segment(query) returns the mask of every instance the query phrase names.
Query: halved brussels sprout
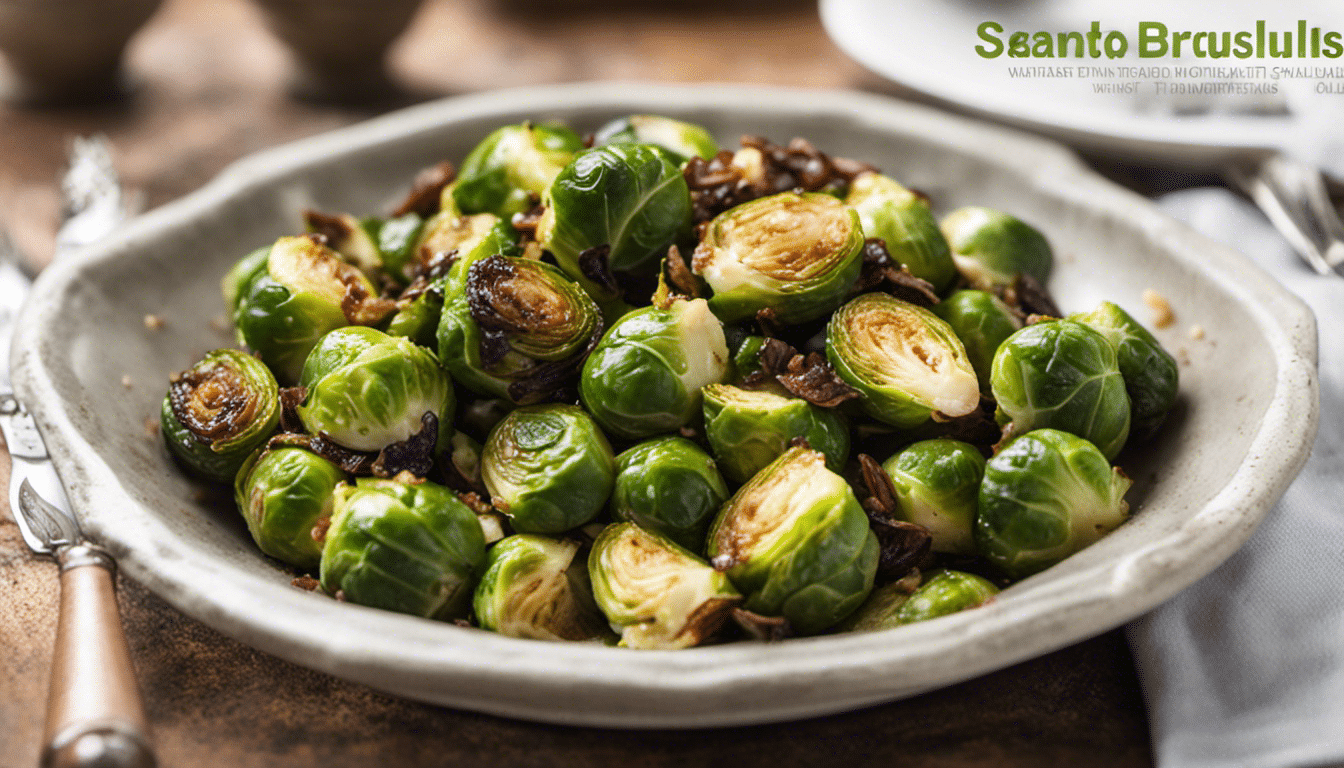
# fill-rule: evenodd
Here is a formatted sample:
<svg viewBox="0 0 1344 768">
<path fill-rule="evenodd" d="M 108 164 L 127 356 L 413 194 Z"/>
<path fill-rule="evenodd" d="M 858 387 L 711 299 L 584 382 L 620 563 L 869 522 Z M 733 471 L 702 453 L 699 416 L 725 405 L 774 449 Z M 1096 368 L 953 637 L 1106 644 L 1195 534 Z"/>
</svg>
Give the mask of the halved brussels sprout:
<svg viewBox="0 0 1344 768">
<path fill-rule="evenodd" d="M 675 430 L 691 422 L 701 408 L 701 387 L 724 380 L 728 373 L 728 352 L 722 326 L 703 299 L 675 301 L 669 310 L 651 306 L 628 313 L 613 324 L 584 363 L 580 380 L 580 394 L 585 407 L 610 434 L 627 439 L 637 439 Z"/>
<path fill-rule="evenodd" d="M 467 270 L 475 261 L 497 254 L 512 256 L 520 255 L 511 226 L 493 214 L 458 215 L 450 212 L 441 212 L 427 221 L 414 248 L 414 259 L 422 270 L 436 260 L 450 254 L 456 254 L 450 270 L 449 281 L 455 285 L 464 284 Z M 416 268 L 416 263 L 406 264 L 404 273 L 408 278 Z"/>
<path fill-rule="evenodd" d="M 488 136 L 470 152 L 463 162 L 456 180 L 444 194 L 451 194 L 456 209 L 468 214 L 489 212 L 507 220 L 514 214 L 528 211 L 534 206 L 534 196 L 539 196 L 548 189 L 555 178 L 583 148 L 583 140 L 569 128 L 558 124 L 541 124 L 523 123 L 501 127 Z"/>
<path fill-rule="evenodd" d="M 865 237 L 883 239 L 889 255 L 916 276 L 929 282 L 939 295 L 950 287 L 958 274 L 947 242 L 927 203 L 895 180 L 878 173 L 863 173 L 851 182 L 845 203 L 857 210 Z"/>
<path fill-rule="evenodd" d="M 304 366 L 300 382 L 308 391 L 297 412 L 305 428 L 312 434 L 323 434 L 338 444 L 357 451 L 377 451 L 393 443 L 402 442 L 423 430 L 425 413 L 432 413 L 440 426 L 450 421 L 455 405 L 451 382 L 432 353 L 404 338 L 390 336 L 372 328 L 352 327 L 332 331 L 315 347 Z"/>
<path fill-rule="evenodd" d="M 251 251 L 231 267 L 221 282 L 222 293 L 227 309 L 231 314 L 237 310 L 238 306 L 254 279 L 267 273 L 270 245 Z"/>
<path fill-rule="evenodd" d="M 1089 440 L 1054 429 L 1037 429 L 1013 440 L 988 462 L 979 495 L 975 537 L 979 552 L 1017 578 L 1041 571 L 1100 539 L 1127 519 L 1128 506 L 1123 497 L 1132 482 L 1117 468 L 1113 468 L 1105 456 Z"/>
<path fill-rule="evenodd" d="M 579 641 L 603 637 L 608 631 L 604 618 L 594 602 L 585 560 L 574 561 L 579 548 L 578 542 L 527 534 L 517 534 L 501 540 L 487 551 L 484 574 L 476 588 L 473 603 L 476 619 L 481 628 L 512 637 L 557 641 Z"/>
<path fill-rule="evenodd" d="M 702 550 L 706 531 L 713 516 L 728 497 L 728 490 L 712 458 L 692 442 L 680 437 L 664 437 L 639 444 L 616 457 L 616 478 L 609 506 L 613 519 L 637 523 L 646 530 L 662 534 L 688 550 L 698 552 Z"/>
<path fill-rule="evenodd" d="M 754 317 L 762 309 L 771 309 L 779 321 L 786 324 L 803 323 L 825 315 L 840 305 L 861 272 L 864 235 L 857 212 L 832 196 L 819 193 L 798 194 L 787 192 L 741 204 L 713 218 L 691 261 L 693 272 L 705 279 L 714 292 L 709 300 L 710 308 L 727 323 Z"/>
<path fill-rule="evenodd" d="M 604 506 L 611 492 L 615 476 L 615 462 L 608 441 L 587 413 L 576 406 L 550 404 L 523 407 L 512 412 L 494 427 L 484 445 L 481 468 L 482 478 L 496 506 L 508 515 L 515 530 L 525 533 L 560 533 L 582 525 L 594 519 Z"/>
<path fill-rule="evenodd" d="M 444 306 L 438 328 L 438 353 L 455 380 L 479 394 L 508 398 L 521 405 L 542 400 L 578 375 L 579 367 L 603 328 L 599 308 L 582 288 L 549 264 L 529 259 L 494 255 L 471 263 L 460 291 L 453 290 Z"/>
<path fill-rule="evenodd" d="M 278 425 L 280 414 L 277 381 L 262 362 L 243 352 L 231 349 L 219 349 L 209 353 L 198 363 L 174 378 L 161 406 L 161 432 L 169 450 L 193 474 L 207 480 L 224 483 L 232 482 L 239 468 L 253 451 L 268 439 Z"/>
<path fill-rule="evenodd" d="M 982 393 L 989 394 L 991 390 L 990 379 L 994 354 L 1002 342 L 1022 327 L 1022 323 L 1002 300 L 987 291 L 968 289 L 956 291 L 930 309 L 933 313 L 948 323 L 962 343 L 979 382 Z"/>
<path fill-rule="evenodd" d="M 1102 334 L 1117 352 L 1117 362 L 1131 405 L 1130 441 L 1143 441 L 1155 434 L 1176 400 L 1179 382 L 1179 373 L 1176 361 L 1146 329 L 1120 307 L 1110 302 L 1102 302 L 1092 313 L 1070 315 L 1069 319 L 1082 323 Z"/>
<path fill-rule="evenodd" d="M 872 588 L 878 562 L 878 541 L 870 528 L 867 517 L 846 480 L 827 469 L 822 453 L 794 446 L 749 481 L 724 506 L 708 534 L 708 556 L 717 569 L 722 570 L 747 597 L 744 608 L 763 615 L 784 617 L 801 635 L 820 632 L 842 620 L 862 603 Z"/>
<path fill-rule="evenodd" d="M 326 534 L 325 527 L 334 512 L 334 489 L 347 478 L 341 469 L 324 458 L 298 447 L 281 447 L 254 453 L 239 471 L 234 484 L 235 500 L 253 539 L 264 554 L 301 568 L 310 569 L 319 566 Z"/>
<path fill-rule="evenodd" d="M 428 482 L 412 484 L 362 477 L 354 486 L 342 485 L 335 492 L 335 510 L 321 557 L 320 578 L 324 590 L 350 602 L 435 619 L 446 619 L 465 615 L 485 557 L 484 537 L 479 519 L 450 489 Z"/>
<path fill-rule="evenodd" d="M 545 198 L 546 210 L 537 226 L 537 239 L 552 253 L 563 270 L 581 283 L 602 303 L 618 297 L 614 287 L 603 283 L 604 268 L 585 263 L 584 254 L 592 249 L 607 245 L 606 267 L 618 273 L 654 266 L 670 245 L 688 234 L 692 223 L 689 188 L 677 167 L 660 150 L 640 144 L 613 144 L 582 153 L 556 177 Z"/>
<path fill-rule="evenodd" d="M 852 631 L 871 631 L 882 630 L 952 614 L 982 605 L 998 594 L 999 590 L 995 585 L 980 576 L 952 570 L 938 570 L 928 575 L 923 584 L 913 589 L 905 580 L 885 585 L 874 590 L 862 606 L 844 622 L 843 628 Z"/>
<path fill-rule="evenodd" d="M 727 577 L 672 541 L 628 522 L 609 525 L 596 539 L 588 563 L 594 597 L 613 628 L 621 633 L 621 646 L 639 649 L 677 649 L 697 645 L 716 632 L 742 598 Z"/>
<path fill-rule="evenodd" d="M 950 326 L 930 311 L 882 293 L 869 293 L 857 297 L 842 307 L 833 315 L 827 327 L 826 354 L 837 374 L 863 395 L 862 407 L 871 417 L 900 428 L 913 428 L 927 421 L 936 412 L 952 418 L 973 412 L 979 406 L 980 392 L 976 376 L 965 349 Z"/>
<path fill-rule="evenodd" d="M 326 245 L 338 253 L 348 262 L 357 266 L 369 276 L 383 269 L 383 258 L 377 242 L 377 232 L 382 223 L 379 219 L 361 220 L 347 213 L 331 215 L 308 209 L 304 214 L 307 231 L 324 237 Z"/>
<path fill-rule="evenodd" d="M 371 325 L 380 321 L 395 308 L 391 303 L 379 301 L 377 289 L 358 268 L 341 260 L 336 252 L 308 237 L 281 237 L 269 250 L 266 273 L 255 275 L 241 295 L 234 317 L 240 341 L 257 352 L 283 383 L 295 382 L 309 352 L 327 332 L 350 324 Z"/>
<path fill-rule="evenodd" d="M 973 531 L 978 495 L 986 461 L 976 448 L 964 442 L 948 439 L 935 439 L 914 443 L 889 458 L 883 465 L 895 487 L 898 519 L 922 525 L 930 531 L 933 551 L 972 555 L 975 551 Z"/>
<path fill-rule="evenodd" d="M 642 114 L 612 120 L 597 130 L 594 137 L 595 145 L 624 144 L 651 144 L 666 150 L 673 155 L 673 160 L 677 165 L 695 156 L 708 160 L 714 157 L 719 150 L 717 144 L 707 130 L 697 125 L 662 116 Z"/>
<path fill-rule="evenodd" d="M 1039 231 L 1021 220 L 1001 211 L 983 207 L 965 207 L 949 213 L 941 222 L 941 228 L 952 250 L 952 257 L 958 269 L 974 288 L 985 290 L 1012 285 L 1017 274 L 1029 274 L 1042 284 L 1047 281 L 1052 268 L 1053 258 L 1049 243 Z"/>
<path fill-rule="evenodd" d="M 1002 425 L 1011 421 L 1011 437 L 1044 427 L 1063 430 L 1092 441 L 1108 459 L 1114 458 L 1124 445 L 1130 429 L 1130 403 L 1117 362 L 1115 350 L 1102 335 L 1084 324 L 1068 320 L 1040 322 L 1021 329 L 1004 341 L 995 355 L 991 375 L 992 392 L 998 405 L 997 419 Z"/>
<path fill-rule="evenodd" d="M 849 453 L 849 429 L 845 418 L 835 410 L 819 407 L 800 398 L 790 397 L 765 390 L 749 390 L 729 385 L 715 384 L 704 387 L 704 406 L 705 432 L 723 475 L 735 483 L 745 482 L 783 454 L 795 438 L 805 438 L 810 447 L 824 455 L 827 466 L 837 472 L 842 469 Z"/>
</svg>

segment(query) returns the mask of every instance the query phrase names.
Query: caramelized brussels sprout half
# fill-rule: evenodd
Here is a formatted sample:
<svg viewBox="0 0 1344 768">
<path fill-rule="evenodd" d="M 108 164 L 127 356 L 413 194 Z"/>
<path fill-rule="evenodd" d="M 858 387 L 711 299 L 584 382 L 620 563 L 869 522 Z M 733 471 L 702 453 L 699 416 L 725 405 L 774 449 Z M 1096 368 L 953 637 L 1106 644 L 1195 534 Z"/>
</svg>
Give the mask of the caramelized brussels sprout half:
<svg viewBox="0 0 1344 768">
<path fill-rule="evenodd" d="M 383 269 L 383 258 L 377 240 L 377 231 L 382 222 L 377 219 L 361 220 L 347 213 L 331 215 L 309 210 L 304 215 L 307 231 L 323 237 L 325 245 L 340 254 L 344 260 L 359 267 L 367 275 L 372 275 Z"/>
<path fill-rule="evenodd" d="M 672 156 L 673 162 L 679 165 L 695 155 L 709 161 L 719 152 L 717 144 L 707 130 L 697 125 L 662 116 L 642 114 L 615 119 L 600 127 L 593 137 L 597 146 L 613 144 L 651 144 L 668 151 Z"/>
<path fill-rule="evenodd" d="M 1130 403 L 1118 365 L 1115 350 L 1104 336 L 1084 324 L 1068 320 L 1040 322 L 1019 330 L 1003 342 L 995 356 L 991 374 L 992 391 L 998 406 L 997 420 L 1002 424 L 1011 423 L 1010 436 L 1020 435 L 1035 429 L 1046 427 L 1063 430 L 1092 441 L 1108 459 L 1114 458 L 1124 445 L 1130 429 Z"/>
<path fill-rule="evenodd" d="M 456 180 L 450 187 L 455 209 L 466 214 L 491 213 L 507 220 L 514 214 L 530 210 L 556 177 L 583 148 L 583 140 L 570 129 L 558 124 L 522 124 L 501 127 L 488 136 L 470 152 L 461 165 Z"/>
<path fill-rule="evenodd" d="M 432 412 L 438 425 L 447 425 L 455 408 L 451 382 L 432 353 L 404 338 L 393 337 L 371 328 L 351 327 L 332 331 L 315 347 L 304 366 L 300 382 L 308 391 L 297 412 L 304 426 L 311 434 L 323 434 L 338 444 L 357 451 L 377 451 L 393 443 L 404 441 L 425 429 L 424 415 Z"/>
<path fill-rule="evenodd" d="M 471 262 L 459 291 L 452 285 L 437 328 L 439 356 L 456 381 L 481 395 L 508 398 L 516 404 L 537 403 L 577 376 L 579 368 L 603 328 L 600 310 L 583 289 L 549 264 L 533 260 L 495 255 Z"/>
<path fill-rule="evenodd" d="M 763 615 L 784 617 L 800 634 L 815 634 L 838 623 L 861 604 L 872 588 L 878 561 L 878 544 L 865 513 L 845 479 L 827 469 L 822 453 L 794 446 L 749 481 L 725 504 L 708 535 L 708 557 L 747 597 L 744 608 Z"/>
<path fill-rule="evenodd" d="M 484 574 L 476 588 L 473 603 L 476 619 L 481 628 L 512 637 L 556 641 L 577 641 L 601 638 L 608 633 L 605 620 L 594 602 L 585 559 L 575 561 L 580 545 L 574 541 L 527 534 L 517 534 L 498 541 L 487 551 Z"/>
<path fill-rule="evenodd" d="M 979 382 L 981 392 L 987 395 L 991 392 L 990 379 L 994 354 L 1002 342 L 1022 327 L 1022 323 L 1004 302 L 990 292 L 971 289 L 957 290 L 930 310 L 948 324 L 962 343 Z"/>
<path fill-rule="evenodd" d="M 826 315 L 841 304 L 861 272 L 864 235 L 857 213 L 829 194 L 786 192 L 741 204 L 713 218 L 693 256 L 692 269 L 713 289 L 709 307 L 726 323 L 754 317 L 760 310 L 771 309 L 780 323 L 800 324 Z"/>
<path fill-rule="evenodd" d="M 352 603 L 436 619 L 448 619 L 465 615 L 485 557 L 484 537 L 479 519 L 451 490 L 429 482 L 407 484 L 392 480 L 360 478 L 354 486 L 342 485 L 335 492 L 335 510 L 322 552 L 320 573 L 323 589 Z"/>
<path fill-rule="evenodd" d="M 333 513 L 335 488 L 347 478 L 340 468 L 320 456 L 298 447 L 281 447 L 255 453 L 239 471 L 234 484 L 235 500 L 252 537 L 263 553 L 289 564 L 306 569 L 318 568 L 326 535 L 325 528 Z"/>
<path fill-rule="evenodd" d="M 898 452 L 883 463 L 883 468 L 891 478 L 896 490 L 897 518 L 921 525 L 930 530 L 933 551 L 972 555 L 975 550 L 973 531 L 977 500 L 986 462 L 978 450 L 967 443 L 950 439 L 935 439 L 915 443 Z"/>
<path fill-rule="evenodd" d="M 742 598 L 727 577 L 670 540 L 628 522 L 614 524 L 604 529 L 595 542 L 588 563 L 594 597 L 614 630 L 621 634 L 620 646 L 639 649 L 679 649 L 699 644 L 715 633 Z"/>
<path fill-rule="evenodd" d="M 914 275 L 929 282 L 940 295 L 951 286 L 958 274 L 947 242 L 927 203 L 895 180 L 878 173 L 863 173 L 851 182 L 845 203 L 857 210 L 864 235 L 869 238 L 881 238 L 885 243 L 888 253 Z"/>
<path fill-rule="evenodd" d="M 704 407 L 705 433 L 724 476 L 736 483 L 745 482 L 783 454 L 795 438 L 805 438 L 810 447 L 824 455 L 827 466 L 837 472 L 842 469 L 849 453 L 849 429 L 845 418 L 834 410 L 819 407 L 802 399 L 786 396 L 765 390 L 749 390 L 729 385 L 714 384 L 704 387 Z"/>
<path fill-rule="evenodd" d="M 994 584 L 980 576 L 952 570 L 938 570 L 928 575 L 922 584 L 912 591 L 905 580 L 885 585 L 874 590 L 862 606 L 844 622 L 844 629 L 854 631 L 871 631 L 882 630 L 952 614 L 983 605 L 997 595 L 999 590 Z"/>
<path fill-rule="evenodd" d="M 265 442 L 276 429 L 280 414 L 277 381 L 262 362 L 243 352 L 231 349 L 219 349 L 209 353 L 198 363 L 174 378 L 161 406 L 161 431 L 168 449 L 192 474 L 209 481 L 224 483 L 232 482 L 239 468 L 253 451 Z"/>
<path fill-rule="evenodd" d="M 868 293 L 849 301 L 833 315 L 827 327 L 826 354 L 837 374 L 862 394 L 862 409 L 872 417 L 900 428 L 913 428 L 927 421 L 936 412 L 951 417 L 966 415 L 978 408 L 980 396 L 978 382 L 964 347 L 948 324 L 927 310 L 881 293 Z"/>
<path fill-rule="evenodd" d="M 965 207 L 949 213 L 941 223 L 942 230 L 951 248 L 953 259 L 958 269 L 974 288 L 985 290 L 1012 285 L 1018 274 L 1029 274 L 1042 284 L 1048 280 L 1053 264 L 1052 251 L 1046 238 L 1032 226 L 1004 212 L 984 207 Z"/>
<path fill-rule="evenodd" d="M 513 411 L 495 426 L 485 443 L 481 459 L 482 478 L 496 506 L 508 515 L 515 530 L 525 533 L 560 533 L 591 522 L 602 509 L 611 493 L 615 476 L 615 461 L 607 440 L 587 413 L 576 406 L 549 404 L 528 406 Z"/>
<path fill-rule="evenodd" d="M 703 299 L 675 301 L 668 310 L 652 306 L 633 311 L 615 322 L 585 361 L 580 379 L 580 393 L 584 406 L 607 432 L 623 439 L 637 439 L 675 430 L 691 422 L 701 409 L 701 387 L 722 381 L 728 375 L 728 352 L 721 324 Z"/>
<path fill-rule="evenodd" d="M 1102 302 L 1092 313 L 1070 315 L 1069 319 L 1082 323 L 1102 334 L 1116 351 L 1118 365 L 1131 405 L 1130 441 L 1143 441 L 1155 434 L 1176 400 L 1179 383 L 1179 373 L 1176 361 L 1144 327 L 1120 307 L 1110 302 Z"/>
<path fill-rule="evenodd" d="M 1123 497 L 1132 482 L 1117 468 L 1112 468 L 1107 458 L 1089 440 L 1055 429 L 1038 429 L 1015 439 L 988 461 L 979 495 L 975 537 L 979 551 L 1013 577 L 1023 577 L 1049 567 L 1100 539 L 1127 519 L 1128 506 Z"/>
<path fill-rule="evenodd" d="M 441 212 L 427 221 L 415 247 L 416 264 L 408 263 L 404 271 L 404 277 L 410 277 L 417 268 L 423 270 L 437 260 L 455 253 L 447 281 L 458 287 L 465 283 L 466 272 L 475 261 L 494 255 L 519 256 L 522 251 L 517 247 L 512 227 L 493 214 L 459 215 L 449 212 Z"/>
<path fill-rule="evenodd" d="M 693 553 L 701 550 L 709 523 L 729 494 L 713 459 L 692 442 L 680 437 L 663 437 L 638 444 L 616 457 L 616 478 L 608 509 L 615 520 L 635 522 L 646 530 L 662 534 Z"/>
</svg>

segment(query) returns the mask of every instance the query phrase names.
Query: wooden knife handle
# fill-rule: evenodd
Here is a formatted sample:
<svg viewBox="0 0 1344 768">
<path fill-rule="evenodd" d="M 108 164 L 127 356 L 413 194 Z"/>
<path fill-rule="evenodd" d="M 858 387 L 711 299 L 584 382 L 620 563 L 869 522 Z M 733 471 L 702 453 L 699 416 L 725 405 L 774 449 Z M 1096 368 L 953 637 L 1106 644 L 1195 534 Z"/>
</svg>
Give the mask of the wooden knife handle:
<svg viewBox="0 0 1344 768">
<path fill-rule="evenodd" d="M 114 591 L 115 563 L 107 553 L 92 545 L 78 544 L 59 550 L 56 555 L 60 567 L 61 599 L 41 765 L 46 768 L 150 768 L 155 765 L 145 714 L 123 632 Z"/>
</svg>

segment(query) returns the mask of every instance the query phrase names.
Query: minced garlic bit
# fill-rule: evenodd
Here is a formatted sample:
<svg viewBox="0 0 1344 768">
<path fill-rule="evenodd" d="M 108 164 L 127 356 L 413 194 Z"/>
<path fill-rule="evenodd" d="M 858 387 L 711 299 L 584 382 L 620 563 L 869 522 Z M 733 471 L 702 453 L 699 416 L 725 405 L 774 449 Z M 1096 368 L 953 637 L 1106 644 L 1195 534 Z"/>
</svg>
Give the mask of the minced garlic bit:
<svg viewBox="0 0 1344 768">
<path fill-rule="evenodd" d="M 1202 326 L 1198 325 L 1193 325 L 1189 330 L 1189 337 L 1193 340 L 1202 340 L 1205 336 L 1205 332 Z"/>
<path fill-rule="evenodd" d="M 1153 312 L 1153 325 L 1160 329 L 1168 327 L 1174 323 L 1175 316 L 1170 304 L 1165 297 L 1151 289 L 1145 289 L 1142 294 L 1142 299 Z"/>
<path fill-rule="evenodd" d="M 163 319 L 156 315 L 148 314 L 144 318 L 144 324 L 146 329 L 153 331 L 159 330 L 164 327 L 165 323 Z"/>
<path fill-rule="evenodd" d="M 121 384 L 124 388 L 129 389 L 133 387 L 133 381 L 129 375 L 123 375 L 121 379 Z"/>
</svg>

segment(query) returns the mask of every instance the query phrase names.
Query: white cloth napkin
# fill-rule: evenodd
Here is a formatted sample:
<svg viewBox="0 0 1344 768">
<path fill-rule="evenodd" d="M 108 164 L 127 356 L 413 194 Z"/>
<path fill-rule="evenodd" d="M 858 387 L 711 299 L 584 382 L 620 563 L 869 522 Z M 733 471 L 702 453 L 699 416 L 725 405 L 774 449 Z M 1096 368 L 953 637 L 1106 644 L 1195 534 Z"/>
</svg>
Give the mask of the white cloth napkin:
<svg viewBox="0 0 1344 768">
<path fill-rule="evenodd" d="M 1147 701 L 1158 768 L 1285 768 L 1291 766 L 1344 766 L 1344 278 L 1318 275 L 1305 266 L 1254 207 L 1223 189 L 1193 189 L 1170 194 L 1158 202 L 1167 212 L 1209 236 L 1244 252 L 1309 304 L 1317 316 L 1320 342 L 1320 426 L 1311 457 L 1301 474 L 1246 545 L 1216 571 L 1127 628 Z"/>
</svg>

